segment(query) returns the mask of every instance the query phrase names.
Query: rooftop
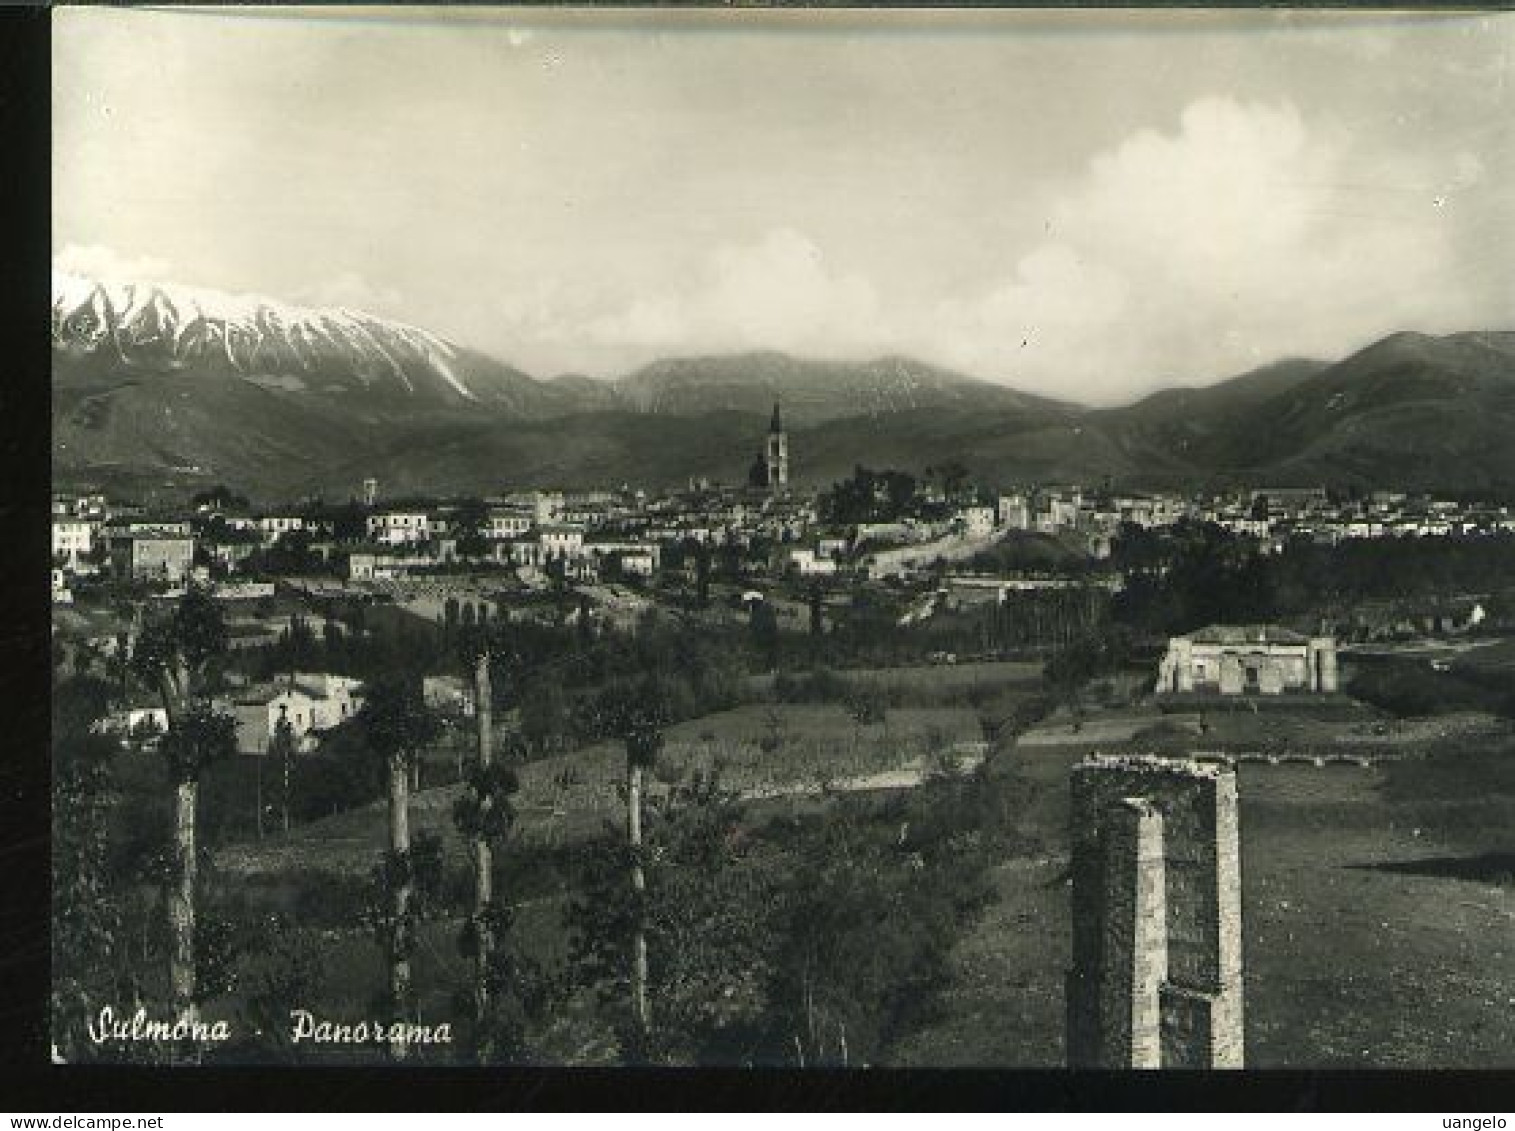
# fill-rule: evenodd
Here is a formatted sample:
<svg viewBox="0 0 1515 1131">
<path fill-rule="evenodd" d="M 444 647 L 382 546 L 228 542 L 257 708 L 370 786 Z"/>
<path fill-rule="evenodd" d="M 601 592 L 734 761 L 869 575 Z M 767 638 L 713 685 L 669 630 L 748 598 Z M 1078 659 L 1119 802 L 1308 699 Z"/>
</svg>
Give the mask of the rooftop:
<svg viewBox="0 0 1515 1131">
<path fill-rule="evenodd" d="M 1251 644 L 1307 644 L 1310 637 L 1292 630 L 1273 625 L 1211 625 L 1190 634 L 1188 638 L 1195 643 L 1228 645 Z"/>
</svg>

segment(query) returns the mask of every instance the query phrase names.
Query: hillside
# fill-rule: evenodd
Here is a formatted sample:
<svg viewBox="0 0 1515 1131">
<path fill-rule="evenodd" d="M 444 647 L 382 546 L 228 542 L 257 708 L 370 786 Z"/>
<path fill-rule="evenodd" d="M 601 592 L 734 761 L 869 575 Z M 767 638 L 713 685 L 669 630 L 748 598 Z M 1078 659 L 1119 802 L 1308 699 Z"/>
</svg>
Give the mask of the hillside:
<svg viewBox="0 0 1515 1131">
<path fill-rule="evenodd" d="M 456 491 L 520 485 L 679 484 L 696 475 L 743 483 L 777 400 L 791 435 L 792 477 L 801 487 L 833 483 L 859 464 L 915 471 L 956 459 L 986 484 L 1058 480 L 1184 487 L 1234 482 L 1323 483 L 1474 490 L 1515 487 L 1515 333 L 1394 334 L 1334 364 L 1292 358 L 1204 388 L 1169 389 L 1119 409 L 1088 410 L 896 356 L 855 363 L 807 360 L 771 352 L 665 359 L 611 382 L 572 374 L 544 381 L 424 330 L 348 310 L 317 310 L 187 288 L 102 284 L 62 275 L 55 280 L 53 392 L 54 470 L 61 482 L 187 490 L 225 481 L 262 496 L 349 491 L 370 474 L 409 490 Z"/>
<path fill-rule="evenodd" d="M 1515 455 L 1507 441 L 1515 422 L 1515 334 L 1489 332 L 1436 337 L 1406 333 L 1392 335 L 1330 366 L 1298 361 L 1185 395 L 1161 394 L 1128 408 L 1093 414 L 1093 421 L 1142 466 L 1155 472 L 1164 458 L 1196 475 L 1224 478 L 1267 478 L 1276 482 L 1480 488 L 1515 484 Z"/>
<path fill-rule="evenodd" d="M 663 359 L 621 378 L 614 386 L 624 406 L 635 411 L 688 417 L 718 410 L 766 414 L 776 400 L 782 403 L 785 419 L 791 425 L 810 425 L 847 417 L 884 417 L 921 410 L 948 409 L 970 411 L 1059 413 L 1073 407 L 902 357 L 885 357 L 859 363 L 807 360 L 769 351 L 733 355 Z"/>
<path fill-rule="evenodd" d="M 287 305 L 267 298 L 161 284 L 119 283 L 59 273 L 54 275 L 51 329 L 55 384 L 125 381 L 144 376 L 179 376 L 212 385 L 239 383 L 353 405 L 359 411 L 382 404 L 405 412 L 428 407 L 471 406 L 541 416 L 575 408 L 569 389 L 555 390 L 494 359 L 454 344 L 428 330 L 346 309 L 318 309 Z"/>
</svg>

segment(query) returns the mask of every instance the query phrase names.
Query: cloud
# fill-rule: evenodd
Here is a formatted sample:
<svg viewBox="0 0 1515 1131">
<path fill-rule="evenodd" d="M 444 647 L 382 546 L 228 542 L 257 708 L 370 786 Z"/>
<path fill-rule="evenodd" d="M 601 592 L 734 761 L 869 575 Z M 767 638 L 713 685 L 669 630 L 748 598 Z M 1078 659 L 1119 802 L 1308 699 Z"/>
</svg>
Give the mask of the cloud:
<svg viewBox="0 0 1515 1131">
<path fill-rule="evenodd" d="M 1477 154 L 1456 150 L 1438 157 L 1406 147 L 1373 151 L 1329 121 L 1309 121 L 1294 105 L 1208 97 L 1191 102 L 1166 129 L 1144 128 L 1090 158 L 1081 170 L 1061 183 L 1028 186 L 1025 196 L 1003 206 L 1012 213 L 1044 191 L 1043 239 L 1006 250 L 1004 272 L 964 279 L 949 293 L 923 295 L 912 287 L 909 262 L 871 276 L 840 262 L 812 235 L 787 227 L 707 250 L 681 283 L 627 296 L 609 279 L 571 286 L 546 280 L 506 301 L 502 318 L 517 356 L 563 358 L 604 371 L 624 370 L 660 355 L 770 348 L 814 356 L 859 357 L 902 351 L 1022 388 L 1097 403 L 1117 403 L 1175 383 L 1208 383 L 1289 354 L 1335 357 L 1398 327 L 1440 331 L 1460 328 L 1474 305 L 1455 251 L 1459 208 L 1480 198 L 1492 182 Z"/>
<path fill-rule="evenodd" d="M 861 274 L 839 271 L 815 242 L 795 229 L 773 229 L 754 243 L 716 246 L 707 256 L 689 285 L 637 298 L 617 311 L 593 321 L 588 331 L 599 344 L 657 351 L 729 350 L 770 348 L 800 353 L 839 354 L 879 347 L 880 301 L 873 284 Z"/>
<path fill-rule="evenodd" d="M 104 245 L 83 245 L 70 243 L 66 245 L 54 255 L 53 266 L 55 270 L 99 280 L 130 282 L 163 281 L 170 276 L 173 267 L 167 260 L 152 256 L 125 256 Z"/>
<path fill-rule="evenodd" d="M 298 290 L 290 296 L 293 301 L 316 307 L 342 307 L 378 315 L 403 310 L 403 295 L 393 287 L 375 285 L 357 271 L 345 270 L 318 283 Z"/>
<path fill-rule="evenodd" d="M 1115 401 L 1176 381 L 1207 382 L 1289 353 L 1331 356 L 1376 334 L 1401 326 L 1433 329 L 1465 308 L 1444 208 L 1447 193 L 1477 185 L 1483 172 L 1475 157 L 1464 153 L 1442 170 L 1407 156 L 1374 159 L 1328 128 L 1312 128 L 1291 104 L 1246 104 L 1227 98 L 1205 98 L 1185 108 L 1174 133 L 1145 129 L 1092 159 L 1080 177 L 1063 188 L 1050 212 L 1047 240 L 1019 258 L 1005 279 L 939 308 L 944 359 L 1015 384 L 1096 401 Z"/>
</svg>

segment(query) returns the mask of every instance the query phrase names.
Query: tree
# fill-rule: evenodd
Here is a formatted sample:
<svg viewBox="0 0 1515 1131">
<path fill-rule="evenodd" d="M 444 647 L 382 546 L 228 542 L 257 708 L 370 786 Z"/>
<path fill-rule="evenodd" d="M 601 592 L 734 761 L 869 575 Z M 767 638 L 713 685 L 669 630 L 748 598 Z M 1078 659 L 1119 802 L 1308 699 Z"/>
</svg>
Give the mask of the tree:
<svg viewBox="0 0 1515 1131">
<path fill-rule="evenodd" d="M 107 710 L 107 689 L 96 680 L 76 677 L 59 682 L 53 694 L 52 732 L 54 788 L 52 812 L 53 877 L 52 892 L 52 1037 L 54 1048 L 70 1063 L 87 1054 L 91 1046 L 82 1022 L 112 991 L 111 956 L 118 941 L 120 914 L 108 881 L 109 819 L 116 797 L 113 768 L 115 748 L 111 740 L 91 727 Z"/>
<path fill-rule="evenodd" d="M 643 789 L 646 772 L 653 768 L 664 743 L 664 731 L 671 718 L 666 690 L 657 678 L 649 676 L 637 681 L 613 683 L 601 695 L 596 706 L 603 730 L 618 737 L 625 745 L 627 768 L 626 801 L 630 883 L 633 910 L 630 985 L 633 1017 L 643 1053 L 651 1046 L 652 1028 L 648 989 L 645 858 L 643 840 Z"/>
<path fill-rule="evenodd" d="M 877 472 L 858 466 L 850 479 L 839 482 L 818 497 L 817 504 L 823 522 L 839 525 L 853 525 L 861 523 L 894 521 L 909 512 L 915 501 L 916 481 L 908 474 L 890 470 Z"/>
<path fill-rule="evenodd" d="M 452 525 L 458 554 L 465 558 L 481 558 L 489 552 L 486 531 L 489 520 L 487 507 L 482 500 L 471 498 L 460 503 L 452 518 Z"/>
<path fill-rule="evenodd" d="M 711 551 L 703 540 L 696 542 L 694 550 L 696 573 L 696 599 L 700 608 L 708 608 L 710 596 Z"/>
<path fill-rule="evenodd" d="M 477 744 L 476 760 L 466 778 L 466 786 L 454 808 L 454 821 L 460 832 L 472 841 L 474 861 L 474 898 L 472 914 L 460 940 L 464 952 L 473 958 L 475 971 L 473 992 L 475 1051 L 481 1062 L 486 1062 L 494 1051 L 496 1026 L 491 1026 L 491 1008 L 505 974 L 496 958 L 496 944 L 509 925 L 508 916 L 493 893 L 493 851 L 507 837 L 515 819 L 510 799 L 520 788 L 513 768 L 493 762 L 493 695 L 491 673 L 492 650 L 489 632 L 479 630 L 465 646 L 465 655 L 472 653 Z"/>
<path fill-rule="evenodd" d="M 218 484 L 208 489 L 195 493 L 191 498 L 191 505 L 197 508 L 203 507 L 227 510 L 245 510 L 249 504 L 246 497 L 235 492 L 229 487 L 223 484 Z"/>
<path fill-rule="evenodd" d="M 281 715 L 270 738 L 267 758 L 277 767 L 281 780 L 280 802 L 282 831 L 287 834 L 290 830 L 291 795 L 293 767 L 297 746 L 293 730 L 285 712 L 281 711 Z M 260 809 L 260 830 L 261 826 L 261 813 Z"/>
<path fill-rule="evenodd" d="M 546 750 L 569 732 L 570 720 L 568 701 L 559 680 L 542 676 L 528 680 L 520 701 L 520 724 L 522 735 L 535 750 Z"/>
<path fill-rule="evenodd" d="M 769 667 L 777 666 L 780 634 L 777 614 L 772 604 L 765 600 L 751 602 L 749 614 L 749 628 L 755 645 Z"/>
<path fill-rule="evenodd" d="M 591 609 L 591 603 L 588 595 L 581 593 L 579 597 L 576 626 L 579 646 L 586 649 L 592 646 L 594 638 L 594 628 Z"/>
<path fill-rule="evenodd" d="M 170 962 L 171 990 L 179 1017 L 191 1023 L 196 1019 L 196 952 L 195 937 L 196 847 L 195 826 L 199 779 L 205 767 L 218 758 L 236 754 L 235 720 L 216 711 L 203 696 L 208 666 L 226 649 L 226 631 L 219 607 L 205 591 L 192 586 L 168 617 L 145 624 L 133 656 L 133 666 L 142 677 L 158 687 L 169 725 L 160 745 L 175 786 L 174 849 L 176 881 L 167 903 L 172 944 Z"/>
<path fill-rule="evenodd" d="M 325 961 L 319 944 L 297 931 L 281 916 L 272 915 L 255 929 L 249 953 L 252 957 L 241 979 L 244 1021 L 247 1029 L 261 1036 L 252 1055 L 278 1062 L 299 1063 L 304 1057 L 304 1051 L 291 1039 L 289 1022 L 292 1010 L 306 1007 L 316 996 L 325 977 Z"/>
<path fill-rule="evenodd" d="M 395 1021 L 405 1021 L 412 1006 L 411 961 L 415 939 L 415 914 L 412 906 L 418 863 L 412 848 L 409 824 L 409 782 L 423 750 L 440 735 L 440 722 L 424 701 L 418 681 L 389 678 L 372 682 L 357 717 L 371 754 L 382 762 L 388 776 L 389 849 L 384 862 L 383 883 L 389 901 L 381 928 L 387 944 L 389 967 L 388 1007 Z M 403 1042 L 395 1042 L 390 1051 L 397 1060 L 406 1055 Z"/>
<path fill-rule="evenodd" d="M 625 850 L 602 840 L 586 857 L 582 886 L 568 909 L 570 971 L 575 985 L 592 986 L 607 1005 L 623 1000 L 630 982 L 623 940 L 641 917 L 650 953 L 649 992 L 658 1002 L 658 1024 L 650 1045 L 636 1028 L 619 1034 L 623 1048 L 660 1060 L 729 1062 L 750 1057 L 761 1036 L 773 942 L 769 928 L 785 871 L 760 865 L 748 855 L 754 841 L 735 794 L 722 788 L 714 777 L 699 774 L 674 786 L 663 803 L 649 805 L 645 841 L 660 863 L 649 876 L 645 899 L 633 899 L 625 881 Z"/>
</svg>

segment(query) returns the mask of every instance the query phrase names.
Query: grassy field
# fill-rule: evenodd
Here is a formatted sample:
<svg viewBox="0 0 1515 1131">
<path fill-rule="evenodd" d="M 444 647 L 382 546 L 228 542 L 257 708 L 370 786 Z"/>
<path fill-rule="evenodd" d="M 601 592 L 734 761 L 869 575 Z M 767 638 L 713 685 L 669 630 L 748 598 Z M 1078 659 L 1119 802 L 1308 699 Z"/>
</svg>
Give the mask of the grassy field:
<svg viewBox="0 0 1515 1131">
<path fill-rule="evenodd" d="M 1061 709 L 1020 738 L 1022 751 L 1054 748 L 1067 753 L 1090 753 L 1123 746 L 1155 753 L 1179 753 L 1196 750 L 1236 755 L 1257 754 L 1285 758 L 1346 755 L 1376 758 L 1416 757 L 1437 742 L 1487 743 L 1511 734 L 1511 725 L 1483 711 L 1458 711 L 1429 717 L 1398 719 L 1362 703 L 1326 712 L 1267 709 L 1258 715 L 1246 710 L 1182 711 L 1146 704 L 1134 707 L 1072 713 Z"/>
<path fill-rule="evenodd" d="M 885 771 L 929 767 L 933 758 L 978 741 L 982 734 L 974 711 L 956 707 L 916 707 L 887 710 L 884 722 L 859 727 L 839 705 L 744 706 L 670 727 L 649 792 L 655 796 L 692 771 L 716 772 L 727 788 L 744 792 L 782 792 Z M 520 768 L 519 838 L 523 843 L 558 845 L 582 840 L 622 817 L 625 755 L 619 743 L 605 742 L 571 753 L 529 763 Z M 381 803 L 338 814 L 295 830 L 290 835 L 227 847 L 220 855 L 221 867 L 240 874 L 309 870 L 365 874 L 383 850 L 384 823 Z M 463 852 L 450 819 L 458 788 L 450 786 L 423 790 L 412 798 L 412 830 L 439 835 L 454 854 Z"/>
<path fill-rule="evenodd" d="M 1479 641 L 1476 646 L 1461 653 L 1452 663 L 1453 669 L 1464 669 L 1505 673 L 1515 679 L 1515 637 L 1496 641 Z"/>
<path fill-rule="evenodd" d="M 1515 786 L 1504 782 L 1495 813 L 1486 795 L 1484 823 L 1431 828 L 1421 822 L 1426 807 L 1442 808 L 1467 799 L 1467 773 L 1454 762 L 1431 760 L 1377 767 L 1243 766 L 1240 771 L 1248 1067 L 1508 1067 L 1515 1059 L 1515 887 L 1497 865 L 1515 846 Z M 1057 1066 L 1063 1064 L 1063 978 L 1069 959 L 1066 865 L 1067 771 L 1081 753 L 1061 747 L 1015 751 L 1005 768 L 1045 786 L 1034 826 L 1055 850 L 1038 859 L 1008 861 L 997 871 L 997 901 L 958 945 L 947 1021 L 919 1034 L 899 1054 L 903 1064 Z M 1413 766 L 1417 812 L 1391 777 Z"/>
<path fill-rule="evenodd" d="M 1033 687 L 1041 679 L 1042 663 L 1027 661 L 976 661 L 963 663 L 874 668 L 836 669 L 833 674 L 850 687 L 871 689 L 906 696 L 913 702 L 929 703 L 962 702 L 970 696 L 993 696 L 1013 687 Z M 765 697 L 772 694 L 775 680 L 771 673 L 749 677 L 748 686 L 752 694 Z"/>
<path fill-rule="evenodd" d="M 1508 1067 L 1515 1055 L 1515 747 L 1508 725 L 1475 713 L 1398 721 L 1371 709 L 1330 714 L 1269 712 L 1263 728 L 1251 713 L 1173 713 L 1137 708 L 1055 717 L 994 758 L 989 772 L 1021 779 L 1033 801 L 1013 819 L 1031 850 L 1000 862 L 993 876 L 995 899 L 957 941 L 942 1014 L 895 1049 L 889 1064 L 1057 1067 L 1063 1064 L 1063 980 L 1068 960 L 1067 770 L 1090 749 L 1176 751 L 1267 745 L 1276 749 L 1390 752 L 1398 759 L 1373 766 L 1286 764 L 1240 766 L 1248 1065 L 1255 1067 Z M 889 710 L 886 723 L 859 728 L 840 705 L 755 704 L 693 720 L 670 729 L 655 789 L 692 770 L 716 771 L 731 788 L 757 791 L 927 764 L 936 753 L 979 740 L 978 711 L 962 706 L 914 706 Z M 519 874 L 503 887 L 517 894 L 520 940 L 533 954 L 562 954 L 563 879 L 551 871 L 550 852 L 620 822 L 624 755 L 617 744 L 605 743 L 523 767 L 520 848 Z M 373 806 L 313 823 L 287 838 L 223 850 L 220 862 L 247 891 L 297 880 L 319 894 L 334 876 L 365 877 L 382 851 L 382 807 Z M 335 1011 L 367 999 L 382 977 L 382 956 L 367 933 L 351 930 L 320 936 L 331 976 L 322 1000 Z M 1036 689 L 1028 674 L 992 664 L 868 672 L 862 679 L 894 680 L 947 704 L 992 667 L 1000 705 Z M 444 1013 L 467 972 L 454 944 L 456 923 L 428 925 L 418 969 L 424 1012 Z M 584 1017 L 594 1005 L 577 998 L 546 1038 L 543 1056 L 568 1063 L 601 1064 L 609 1055 Z M 413 829 L 439 833 L 461 859 L 450 816 L 454 788 L 426 789 L 414 799 Z M 826 806 L 827 798 L 808 793 L 753 804 L 756 814 Z"/>
</svg>

